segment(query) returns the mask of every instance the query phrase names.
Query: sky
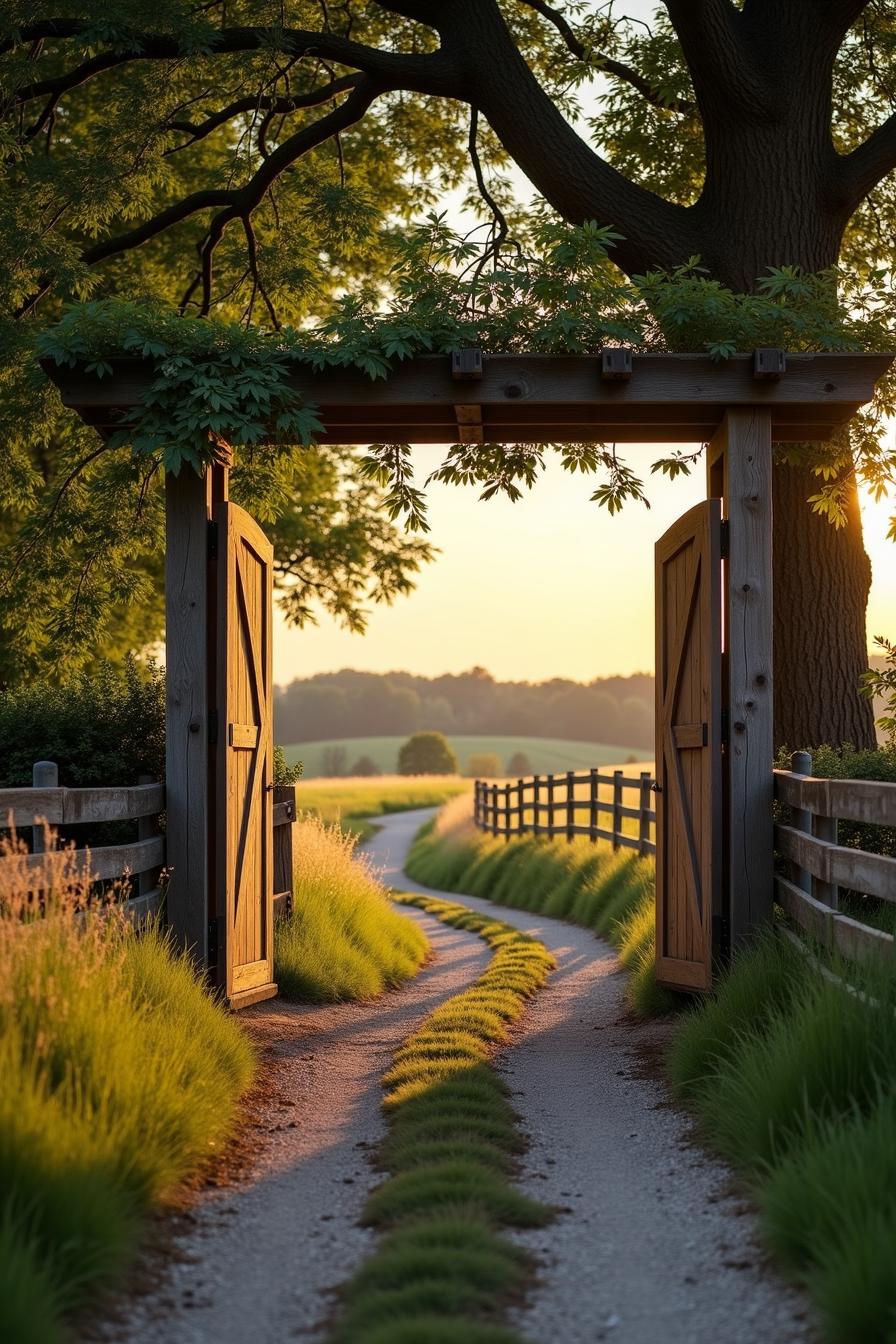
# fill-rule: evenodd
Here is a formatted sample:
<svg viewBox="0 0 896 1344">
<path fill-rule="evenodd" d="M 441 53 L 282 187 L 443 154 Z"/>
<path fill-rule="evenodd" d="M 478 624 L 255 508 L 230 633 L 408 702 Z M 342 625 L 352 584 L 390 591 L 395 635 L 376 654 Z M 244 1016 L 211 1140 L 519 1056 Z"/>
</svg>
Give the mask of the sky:
<svg viewBox="0 0 896 1344">
<path fill-rule="evenodd" d="M 499 679 L 542 680 L 558 675 L 579 680 L 653 669 L 654 543 L 677 518 L 705 495 L 702 463 L 690 477 L 672 482 L 648 474 L 658 447 L 630 445 L 624 451 L 647 481 L 652 508 L 630 502 L 614 517 L 588 499 L 595 486 L 589 477 L 568 474 L 555 462 L 525 498 L 514 504 L 500 497 L 481 503 L 475 490 L 436 484 L 428 489 L 431 540 L 442 552 L 422 573 L 415 593 L 389 608 L 372 608 L 366 636 L 350 635 L 323 614 L 318 627 L 297 631 L 275 615 L 274 678 L 277 684 L 344 667 L 380 672 L 401 669 L 426 676 L 483 666 Z M 885 537 L 893 500 L 874 505 L 863 499 L 866 548 L 871 556 L 874 576 L 868 616 L 869 639 L 877 633 L 896 637 L 896 546 Z M 415 470 L 421 478 L 441 459 L 439 446 L 415 448 Z"/>
</svg>

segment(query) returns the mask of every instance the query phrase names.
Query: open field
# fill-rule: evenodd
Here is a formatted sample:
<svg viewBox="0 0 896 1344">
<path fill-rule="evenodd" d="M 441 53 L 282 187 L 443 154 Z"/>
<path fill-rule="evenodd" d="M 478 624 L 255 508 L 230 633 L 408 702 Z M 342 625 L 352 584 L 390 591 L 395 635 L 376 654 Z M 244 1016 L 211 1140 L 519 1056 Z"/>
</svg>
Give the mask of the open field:
<svg viewBox="0 0 896 1344">
<path fill-rule="evenodd" d="M 639 762 L 652 759 L 652 750 L 609 744 L 560 739 L 519 736 L 460 735 L 447 737 L 458 758 L 461 772 L 465 772 L 469 757 L 474 754 L 495 753 L 505 768 L 510 757 L 518 751 L 527 754 L 534 773 L 560 772 L 623 761 L 631 755 Z M 324 774 L 323 753 L 329 749 L 340 748 L 345 750 L 349 770 L 361 756 L 368 755 L 386 775 L 395 772 L 399 748 L 408 739 L 406 735 L 339 739 L 303 744 L 284 745 L 283 749 L 287 764 L 303 763 L 305 778 L 316 778 Z"/>
<path fill-rule="evenodd" d="M 367 817 L 440 805 L 457 795 L 471 791 L 471 782 L 455 776 L 417 776 L 411 777 L 386 775 L 374 777 L 319 778 L 310 783 L 301 780 L 297 787 L 297 804 L 300 812 L 310 812 L 328 823 L 338 823 L 342 830 L 356 835 L 363 840 L 373 833 L 374 828 L 362 820 Z"/>
</svg>

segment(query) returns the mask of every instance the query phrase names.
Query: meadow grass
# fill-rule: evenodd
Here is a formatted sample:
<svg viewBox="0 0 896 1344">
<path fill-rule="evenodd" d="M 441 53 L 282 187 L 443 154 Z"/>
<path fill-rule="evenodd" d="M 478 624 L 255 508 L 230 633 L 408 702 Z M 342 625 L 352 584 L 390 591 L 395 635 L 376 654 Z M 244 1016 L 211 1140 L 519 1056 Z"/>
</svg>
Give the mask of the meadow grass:
<svg viewBox="0 0 896 1344">
<path fill-rule="evenodd" d="M 397 1051 L 383 1085 L 388 1132 L 377 1152 L 377 1165 L 389 1175 L 370 1195 L 361 1220 L 383 1232 L 376 1250 L 342 1291 L 343 1310 L 333 1333 L 334 1344 L 521 1344 L 519 1335 L 501 1325 L 501 1309 L 524 1289 L 533 1269 L 529 1257 L 501 1235 L 501 1228 L 541 1226 L 553 1211 L 525 1196 L 510 1182 L 523 1141 L 506 1086 L 489 1063 L 492 1055 L 508 1038 L 508 1024 L 520 1016 L 555 964 L 545 946 L 503 922 L 451 902 L 424 896 L 401 895 L 399 901 L 415 905 L 451 925 L 478 933 L 494 951 L 486 971 L 468 988 L 435 1009 Z"/>
<path fill-rule="evenodd" d="M 608 843 L 526 836 L 509 841 L 483 833 L 472 824 L 469 798 L 452 799 L 417 835 L 405 868 L 414 879 L 433 888 L 485 897 L 497 903 L 544 914 L 588 927 L 615 946 L 629 975 L 626 991 L 627 1003 L 641 1016 L 673 1011 L 682 1005 L 682 997 L 656 984 L 654 969 L 655 921 L 655 870 L 653 860 L 622 849 L 614 851 Z"/>
<path fill-rule="evenodd" d="M 369 999 L 417 974 L 429 948 L 424 933 L 414 922 L 396 911 L 365 855 L 355 853 L 356 838 L 312 816 L 296 824 L 294 834 L 294 873 L 292 914 L 277 925 L 275 936 L 275 976 L 281 994 L 288 998 L 312 1002 Z"/>
<path fill-rule="evenodd" d="M 42 913 L 36 912 L 22 853 L 12 843 L 0 847 L 8 863 L 0 866 L 0 1187 L 0 1339 L 49 1344 L 66 1339 L 65 1314 L 89 1301 L 98 1287 L 119 1283 L 137 1249 L 148 1212 L 225 1144 L 235 1122 L 238 1100 L 253 1076 L 254 1054 L 239 1024 L 205 991 L 190 960 L 155 926 L 139 935 L 113 908 L 87 916 L 77 913 L 90 901 L 90 892 L 70 853 L 48 855 Z"/>
<path fill-rule="evenodd" d="M 395 776 L 328 778 L 301 780 L 297 787 L 297 804 L 300 812 L 309 813 L 328 823 L 338 824 L 344 831 L 364 840 L 375 832 L 376 826 L 366 822 L 364 818 L 427 807 L 439 806 L 454 796 L 471 792 L 471 782 L 456 776 Z"/>
<path fill-rule="evenodd" d="M 496 755 L 504 768 L 513 754 L 522 753 L 528 757 L 532 771 L 542 774 L 552 771 L 558 774 L 569 769 L 578 770 L 615 763 L 630 757 L 637 762 L 652 760 L 653 751 L 624 745 L 588 742 L 578 740 L 508 735 L 468 735 L 448 733 L 447 737 L 458 759 L 461 769 L 465 771 L 470 757 L 481 754 Z M 386 776 L 396 770 L 399 750 L 407 739 L 406 735 L 372 736 L 283 745 L 284 757 L 291 766 L 301 761 L 305 778 L 314 780 L 324 773 L 327 764 L 325 753 L 342 748 L 349 763 L 368 755 Z"/>
<path fill-rule="evenodd" d="M 896 1337 L 896 1070 L 896 987 L 889 967 L 833 966 L 842 983 L 823 978 L 809 958 L 770 929 L 732 964 L 713 996 L 681 1021 L 669 1055 L 669 1071 L 677 1091 L 694 1108 L 706 1136 L 745 1176 L 759 1205 L 765 1239 L 782 1264 L 806 1286 L 819 1311 L 826 1338 L 834 1344 L 891 1344 Z"/>
</svg>

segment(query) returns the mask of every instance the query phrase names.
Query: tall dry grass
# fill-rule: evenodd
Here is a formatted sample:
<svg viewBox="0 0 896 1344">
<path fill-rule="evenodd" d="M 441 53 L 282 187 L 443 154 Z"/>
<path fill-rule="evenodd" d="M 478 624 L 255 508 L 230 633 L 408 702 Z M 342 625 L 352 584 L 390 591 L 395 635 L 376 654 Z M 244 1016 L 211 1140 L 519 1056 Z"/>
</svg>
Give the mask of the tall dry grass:
<svg viewBox="0 0 896 1344">
<path fill-rule="evenodd" d="M 238 1024 L 206 993 L 192 965 L 155 926 L 139 935 L 112 902 L 115 891 L 96 901 L 89 880 L 89 860 L 70 851 L 46 854 L 37 896 L 22 844 L 13 839 L 0 842 L 0 1185 L 0 1339 L 49 1344 L 64 1338 L 64 1314 L 121 1275 L 139 1242 L 145 1214 L 226 1140 L 235 1117 L 237 1100 L 253 1074 L 253 1053 Z"/>
<path fill-rule="evenodd" d="M 315 1002 L 371 998 L 415 975 L 429 947 L 418 925 L 395 910 L 365 855 L 356 851 L 356 837 L 311 815 L 295 825 L 293 914 L 278 925 L 275 947 L 275 972 L 280 992 L 290 998 Z"/>
</svg>

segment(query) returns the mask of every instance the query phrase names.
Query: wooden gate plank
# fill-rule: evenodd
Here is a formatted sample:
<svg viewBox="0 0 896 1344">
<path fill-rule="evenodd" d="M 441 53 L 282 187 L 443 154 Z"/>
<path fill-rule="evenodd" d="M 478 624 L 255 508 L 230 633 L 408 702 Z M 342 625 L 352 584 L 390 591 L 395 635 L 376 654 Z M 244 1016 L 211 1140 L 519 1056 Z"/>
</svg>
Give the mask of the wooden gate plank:
<svg viewBox="0 0 896 1344">
<path fill-rule="evenodd" d="M 708 500 L 680 518 L 656 545 L 656 643 L 657 755 L 656 859 L 657 863 L 657 980 L 682 989 L 705 990 L 711 986 L 721 891 L 722 824 L 721 797 L 721 501 Z"/>
</svg>

